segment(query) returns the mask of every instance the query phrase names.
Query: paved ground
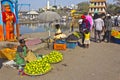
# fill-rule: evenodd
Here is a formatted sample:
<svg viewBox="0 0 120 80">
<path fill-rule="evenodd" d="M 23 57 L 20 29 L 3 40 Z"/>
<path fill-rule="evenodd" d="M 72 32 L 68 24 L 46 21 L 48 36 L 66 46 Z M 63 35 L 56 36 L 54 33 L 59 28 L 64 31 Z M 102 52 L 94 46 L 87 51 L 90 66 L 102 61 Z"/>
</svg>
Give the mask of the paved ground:
<svg viewBox="0 0 120 80">
<path fill-rule="evenodd" d="M 78 46 L 74 49 L 68 49 L 64 51 L 59 51 L 62 52 L 64 56 L 64 60 L 61 62 L 57 64 L 53 64 L 53 70 L 50 72 L 44 75 L 40 76 L 32 77 L 28 76 L 24 76 L 22 77 L 18 75 L 18 71 L 16 69 L 8 68 L 10 67 L 5 67 L 3 66 L 0 70 L 0 80 L 120 80 L 120 46 L 119 44 L 111 43 L 104 43 L 106 42 L 99 43 L 91 42 L 90 47 L 91 48 L 85 49 L 83 48 Z M 37 53 L 42 54 L 46 54 L 53 50 L 45 48 L 37 51 Z"/>
<path fill-rule="evenodd" d="M 10 68 L 6 67 L 2 67 L 0 70 L 0 76 L 1 80 L 120 80 L 120 57 L 119 59 L 120 53 L 120 45 L 112 43 L 103 43 L 105 42 L 100 43 L 96 43 L 92 42 L 89 49 L 84 49 L 80 47 L 76 47 L 75 49 L 68 49 L 64 51 L 60 51 L 64 54 L 64 60 L 61 62 L 57 64 L 51 65 L 53 66 L 53 70 L 47 74 L 41 76 L 33 77 L 27 76 L 21 77 L 18 75 L 18 71 L 15 69 Z M 42 49 L 37 52 L 40 54 L 45 54 L 50 52 L 52 50 L 46 49 Z"/>
</svg>

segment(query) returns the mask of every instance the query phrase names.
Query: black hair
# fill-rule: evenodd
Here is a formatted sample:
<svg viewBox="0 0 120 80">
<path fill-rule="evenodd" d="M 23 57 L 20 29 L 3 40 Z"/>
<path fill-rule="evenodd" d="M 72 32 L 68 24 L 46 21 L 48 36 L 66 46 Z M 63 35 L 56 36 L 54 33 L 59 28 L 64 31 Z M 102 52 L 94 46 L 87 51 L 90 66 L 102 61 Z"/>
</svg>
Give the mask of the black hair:
<svg viewBox="0 0 120 80">
<path fill-rule="evenodd" d="M 21 44 L 25 44 L 25 40 L 24 39 L 20 39 L 19 42 Z"/>
<path fill-rule="evenodd" d="M 97 14 L 99 13 L 95 13 L 93 19 L 97 19 L 99 15 Z"/>
<path fill-rule="evenodd" d="M 85 31 L 85 34 L 88 34 L 90 32 L 87 28 Z"/>
<path fill-rule="evenodd" d="M 19 35 L 22 36 L 22 34 Z"/>
<path fill-rule="evenodd" d="M 108 19 L 111 19 L 111 16 L 108 16 Z"/>
<path fill-rule="evenodd" d="M 61 27 L 59 26 L 61 25 L 57 24 L 55 25 L 56 29 L 59 29 Z"/>
</svg>

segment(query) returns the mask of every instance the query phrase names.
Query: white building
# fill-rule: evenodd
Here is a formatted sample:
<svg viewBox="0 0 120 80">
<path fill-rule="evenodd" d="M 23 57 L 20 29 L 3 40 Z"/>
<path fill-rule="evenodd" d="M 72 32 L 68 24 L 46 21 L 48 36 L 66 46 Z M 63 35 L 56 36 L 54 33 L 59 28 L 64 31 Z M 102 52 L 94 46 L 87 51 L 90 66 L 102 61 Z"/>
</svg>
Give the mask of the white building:
<svg viewBox="0 0 120 80">
<path fill-rule="evenodd" d="M 37 11 L 33 10 L 32 10 L 28 12 L 27 13 L 27 17 L 28 15 L 29 19 L 34 20 L 32 19 L 37 19 L 37 18 L 39 14 Z"/>
</svg>

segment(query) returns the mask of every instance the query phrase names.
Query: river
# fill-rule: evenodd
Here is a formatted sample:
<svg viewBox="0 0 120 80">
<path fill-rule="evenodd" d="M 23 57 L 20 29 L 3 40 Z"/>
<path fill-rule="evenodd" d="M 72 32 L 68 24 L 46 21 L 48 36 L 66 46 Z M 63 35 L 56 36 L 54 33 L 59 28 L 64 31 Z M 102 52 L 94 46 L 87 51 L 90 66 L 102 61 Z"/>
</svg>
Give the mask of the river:
<svg viewBox="0 0 120 80">
<path fill-rule="evenodd" d="M 41 32 L 47 32 L 49 29 L 51 32 L 55 32 L 56 31 L 55 27 L 51 25 L 50 24 L 50 27 L 48 23 L 38 23 L 36 24 L 20 24 L 20 34 L 32 33 Z M 67 31 L 65 30 L 69 30 L 70 26 L 69 28 L 70 24 L 71 23 L 67 22 L 62 23 L 64 22 L 60 23 L 61 24 L 61 28 L 62 32 Z"/>
</svg>

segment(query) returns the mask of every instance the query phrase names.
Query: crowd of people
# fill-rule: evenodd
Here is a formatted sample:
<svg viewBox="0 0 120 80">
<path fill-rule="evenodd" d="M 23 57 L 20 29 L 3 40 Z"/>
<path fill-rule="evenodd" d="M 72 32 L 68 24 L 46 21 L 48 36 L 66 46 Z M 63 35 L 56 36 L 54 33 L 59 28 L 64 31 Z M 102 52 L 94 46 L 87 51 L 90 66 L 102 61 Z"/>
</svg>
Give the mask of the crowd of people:
<svg viewBox="0 0 120 80">
<path fill-rule="evenodd" d="M 91 15 L 93 14 L 85 12 L 78 21 L 79 25 L 79 31 L 82 36 L 81 35 L 82 41 L 82 43 L 81 43 L 83 47 L 88 48 L 91 40 L 92 40 L 97 43 L 99 43 L 103 41 L 108 43 L 111 42 L 111 33 L 112 27 L 117 26 L 118 26 L 118 23 L 116 23 L 116 18 L 114 18 L 114 22 L 113 23 L 113 19 L 111 15 L 109 14 L 104 14 L 94 13 L 94 16 Z M 71 22 L 73 25 L 71 27 L 71 31 L 74 32 L 74 24 L 75 18 L 73 18 Z M 58 33 L 62 34 L 60 29 L 60 25 L 59 24 L 59 28 L 56 28 Z M 53 37 L 57 37 L 59 35 L 57 34 Z M 94 36 L 92 35 L 90 34 L 94 34 Z M 117 19 L 118 21 L 118 18 Z"/>
<path fill-rule="evenodd" d="M 111 42 L 111 33 L 112 27 L 117 26 L 118 26 L 118 23 L 116 23 L 116 18 L 115 18 L 113 23 L 113 19 L 111 15 L 109 14 L 101 14 L 95 13 L 93 17 L 91 14 L 92 13 L 84 13 L 78 21 L 79 25 L 79 31 L 82 35 L 82 46 L 86 48 L 86 47 L 88 48 L 90 43 L 91 37 L 91 33 L 94 33 L 94 37 L 92 34 L 93 40 L 94 38 L 94 42 L 100 43 L 100 42 L 104 41 L 108 43 Z"/>
</svg>

